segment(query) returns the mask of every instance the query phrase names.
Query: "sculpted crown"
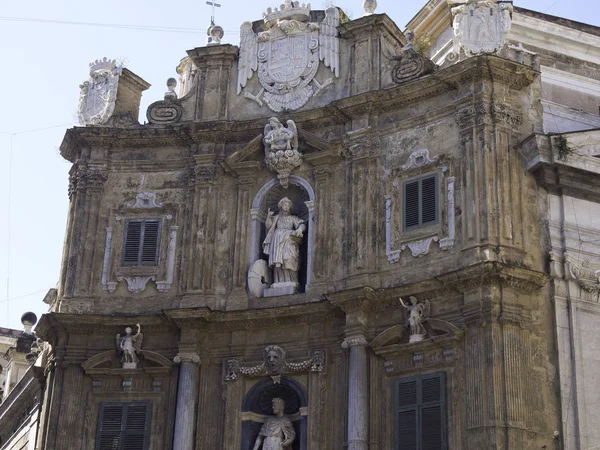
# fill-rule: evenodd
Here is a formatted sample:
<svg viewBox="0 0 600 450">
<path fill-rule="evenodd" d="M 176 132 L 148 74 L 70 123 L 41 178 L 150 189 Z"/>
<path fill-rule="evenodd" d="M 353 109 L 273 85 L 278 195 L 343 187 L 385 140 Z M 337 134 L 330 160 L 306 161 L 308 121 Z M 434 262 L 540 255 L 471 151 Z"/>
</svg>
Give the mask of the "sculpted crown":
<svg viewBox="0 0 600 450">
<path fill-rule="evenodd" d="M 283 4 L 280 5 L 280 9 L 274 8 L 275 9 L 269 8 L 263 14 L 264 22 L 270 26 L 280 20 L 295 20 L 304 21 L 308 19 L 310 15 L 311 7 L 310 3 L 300 5 L 299 1 L 285 0 Z"/>
<path fill-rule="evenodd" d="M 116 60 L 110 60 L 105 57 L 102 59 L 98 59 L 93 62 L 89 63 L 89 68 L 90 74 L 105 71 L 112 71 L 117 65 Z"/>
</svg>

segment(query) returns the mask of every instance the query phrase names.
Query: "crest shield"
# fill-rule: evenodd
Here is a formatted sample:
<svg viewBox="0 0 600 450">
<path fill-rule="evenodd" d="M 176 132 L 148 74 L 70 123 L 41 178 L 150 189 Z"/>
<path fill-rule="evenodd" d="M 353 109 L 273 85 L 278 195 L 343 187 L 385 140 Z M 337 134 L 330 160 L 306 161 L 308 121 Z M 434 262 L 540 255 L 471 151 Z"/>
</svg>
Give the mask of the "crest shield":
<svg viewBox="0 0 600 450">
<path fill-rule="evenodd" d="M 122 68 L 117 66 L 115 61 L 105 58 L 97 61 L 90 64 L 90 79 L 86 81 L 80 86 L 81 90 L 78 112 L 80 124 L 85 125 L 94 125 L 105 124 L 113 114 L 115 105 L 119 78 Z"/>
<path fill-rule="evenodd" d="M 275 82 L 283 84 L 292 84 L 301 77 L 309 64 L 308 35 L 305 34 L 301 35 L 287 36 L 267 42 L 270 48 L 269 55 L 267 62 L 267 70 L 268 74 Z"/>
</svg>

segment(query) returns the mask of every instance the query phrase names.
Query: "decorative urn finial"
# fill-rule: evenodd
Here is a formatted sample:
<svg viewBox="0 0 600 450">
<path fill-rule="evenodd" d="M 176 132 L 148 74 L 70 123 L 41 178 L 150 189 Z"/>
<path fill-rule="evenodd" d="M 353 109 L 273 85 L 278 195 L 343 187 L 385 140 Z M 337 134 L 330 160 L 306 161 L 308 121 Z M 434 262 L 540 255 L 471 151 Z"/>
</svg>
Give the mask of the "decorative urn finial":
<svg viewBox="0 0 600 450">
<path fill-rule="evenodd" d="M 377 1 L 375 0 L 365 0 L 363 1 L 363 5 L 365 12 L 364 16 L 373 15 L 377 7 Z"/>
</svg>

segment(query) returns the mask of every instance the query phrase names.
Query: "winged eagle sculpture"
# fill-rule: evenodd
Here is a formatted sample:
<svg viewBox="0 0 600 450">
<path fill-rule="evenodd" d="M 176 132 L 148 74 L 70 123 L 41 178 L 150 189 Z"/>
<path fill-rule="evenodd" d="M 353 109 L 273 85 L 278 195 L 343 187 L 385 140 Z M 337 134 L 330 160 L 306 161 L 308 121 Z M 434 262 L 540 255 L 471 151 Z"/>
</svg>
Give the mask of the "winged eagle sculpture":
<svg viewBox="0 0 600 450">
<path fill-rule="evenodd" d="M 333 76 L 321 83 L 315 77 L 321 62 L 333 72 L 335 78 L 339 77 L 339 43 L 337 27 L 340 23 L 340 11 L 333 6 L 325 11 L 325 19 L 320 22 L 310 22 L 310 5 L 301 5 L 296 1 L 286 0 L 279 10 L 269 8 L 264 15 L 265 31 L 255 33 L 252 22 L 245 22 L 241 25 L 237 91 L 238 95 L 244 91 L 244 97 L 256 102 L 261 106 L 265 103 L 272 111 L 277 112 L 296 110 L 305 105 L 311 97 L 317 97 L 326 88 L 335 82 Z M 258 79 L 261 87 L 257 94 L 252 94 L 246 86 L 254 73 L 258 71 Z"/>
</svg>

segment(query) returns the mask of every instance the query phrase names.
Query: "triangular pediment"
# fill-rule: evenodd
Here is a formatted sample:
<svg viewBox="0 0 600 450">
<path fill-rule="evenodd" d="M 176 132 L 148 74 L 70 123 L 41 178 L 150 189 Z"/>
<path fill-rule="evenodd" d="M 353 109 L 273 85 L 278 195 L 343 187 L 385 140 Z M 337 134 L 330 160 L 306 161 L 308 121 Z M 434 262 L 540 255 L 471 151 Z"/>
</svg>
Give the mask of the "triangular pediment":
<svg viewBox="0 0 600 450">
<path fill-rule="evenodd" d="M 331 163 L 341 159 L 341 144 L 337 143 L 331 143 L 309 132 L 298 129 L 299 147 L 303 157 L 308 163 L 314 166 Z M 263 134 L 261 133 L 235 152 L 222 161 L 221 164 L 226 172 L 231 173 L 235 173 L 242 172 L 246 170 L 257 170 L 261 168 L 263 164 L 265 152 L 264 151 Z"/>
</svg>

